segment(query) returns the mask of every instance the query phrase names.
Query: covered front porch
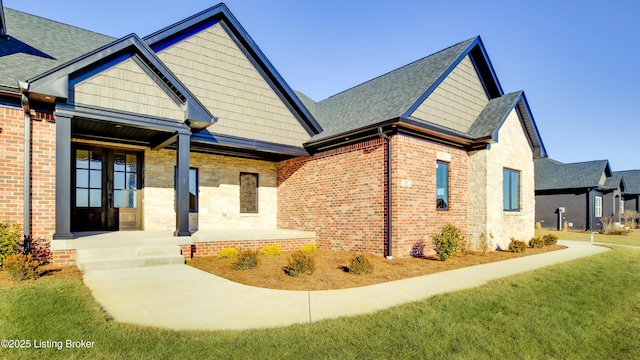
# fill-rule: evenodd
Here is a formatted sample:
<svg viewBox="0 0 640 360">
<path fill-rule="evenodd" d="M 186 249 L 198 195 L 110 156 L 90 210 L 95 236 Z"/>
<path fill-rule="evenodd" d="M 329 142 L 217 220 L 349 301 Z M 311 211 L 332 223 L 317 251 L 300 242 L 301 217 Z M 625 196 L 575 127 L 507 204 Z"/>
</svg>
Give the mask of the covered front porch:
<svg viewBox="0 0 640 360">
<path fill-rule="evenodd" d="M 195 232 L 189 237 L 177 237 L 170 231 L 125 231 L 103 232 L 75 232 L 72 239 L 51 241 L 54 263 L 61 265 L 75 265 L 83 271 L 146 266 L 176 264 L 196 256 L 215 256 L 221 249 L 234 247 L 239 249 L 260 249 L 267 245 L 278 244 L 283 251 L 298 249 L 302 246 L 317 241 L 315 232 L 284 229 L 233 229 L 229 230 L 204 230 Z"/>
</svg>

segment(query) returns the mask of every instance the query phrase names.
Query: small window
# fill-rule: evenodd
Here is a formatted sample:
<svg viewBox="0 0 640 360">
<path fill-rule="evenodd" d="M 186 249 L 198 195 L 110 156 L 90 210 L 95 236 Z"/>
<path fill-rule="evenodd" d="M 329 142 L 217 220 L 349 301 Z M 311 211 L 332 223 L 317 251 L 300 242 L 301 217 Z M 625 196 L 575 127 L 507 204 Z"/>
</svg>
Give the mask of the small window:
<svg viewBox="0 0 640 360">
<path fill-rule="evenodd" d="M 520 185 L 519 178 L 520 172 L 515 170 L 504 168 L 503 171 L 503 211 L 520 211 L 519 203 Z"/>
<path fill-rule="evenodd" d="M 439 210 L 448 210 L 449 206 L 449 202 L 448 195 L 449 191 L 448 186 L 448 179 L 449 175 L 448 172 L 449 165 L 447 162 L 437 161 L 436 168 L 436 208 Z"/>
<path fill-rule="evenodd" d="M 594 214 L 596 218 L 598 218 L 602 217 L 602 197 L 598 196 L 595 196 L 594 201 Z"/>
<path fill-rule="evenodd" d="M 240 173 L 240 213 L 258 213 L 258 174 L 252 173 Z"/>
<path fill-rule="evenodd" d="M 189 212 L 195 213 L 198 212 L 198 169 L 194 168 L 189 168 L 189 177 L 188 181 L 189 189 Z M 176 179 L 177 173 L 177 167 L 174 167 L 174 190 L 176 190 L 177 183 Z"/>
</svg>

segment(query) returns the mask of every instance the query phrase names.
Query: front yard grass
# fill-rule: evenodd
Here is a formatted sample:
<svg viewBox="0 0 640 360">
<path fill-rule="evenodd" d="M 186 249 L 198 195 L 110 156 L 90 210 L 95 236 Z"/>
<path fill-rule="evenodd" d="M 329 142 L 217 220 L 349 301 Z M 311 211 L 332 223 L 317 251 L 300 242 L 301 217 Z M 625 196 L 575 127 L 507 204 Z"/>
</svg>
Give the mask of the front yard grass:
<svg viewBox="0 0 640 360">
<path fill-rule="evenodd" d="M 31 281 L 0 288 L 0 339 L 24 339 L 40 341 L 86 340 L 95 342 L 92 349 L 14 349 L 0 348 L 0 358 L 12 359 L 93 358 L 170 359 L 222 358 L 227 359 L 371 358 L 522 359 L 570 358 L 599 359 L 640 359 L 640 250 L 616 247 L 610 252 L 505 278 L 474 289 L 447 294 L 368 315 L 323 321 L 318 323 L 262 330 L 205 332 L 201 331 L 175 331 L 136 326 L 110 321 L 92 299 L 90 293 L 80 280 L 72 278 L 54 281 Z"/>
<path fill-rule="evenodd" d="M 635 246 L 640 246 L 640 229 L 636 229 L 624 235 L 608 235 L 595 233 L 593 234 L 594 242 Z M 536 229 L 535 236 L 538 237 L 548 234 L 554 234 L 561 240 L 569 240 L 590 241 L 591 232 L 583 231 L 568 231 L 568 232 L 545 229 Z"/>
</svg>

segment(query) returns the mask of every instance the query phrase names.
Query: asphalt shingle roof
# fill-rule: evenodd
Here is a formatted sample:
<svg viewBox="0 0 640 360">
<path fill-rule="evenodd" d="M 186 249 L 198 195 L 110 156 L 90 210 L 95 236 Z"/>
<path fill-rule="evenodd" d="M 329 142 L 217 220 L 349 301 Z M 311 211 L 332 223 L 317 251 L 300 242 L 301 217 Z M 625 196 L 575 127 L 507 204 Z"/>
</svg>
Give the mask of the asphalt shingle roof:
<svg viewBox="0 0 640 360">
<path fill-rule="evenodd" d="M 491 99 L 467 132 L 467 134 L 476 139 L 492 135 L 495 131 L 498 128 L 514 106 L 516 101 L 524 91 L 516 91 L 497 98 Z"/>
<path fill-rule="evenodd" d="M 614 172 L 614 175 L 618 175 L 622 176 L 625 183 L 626 189 L 626 193 L 631 194 L 640 194 L 640 170 L 630 170 L 626 171 L 620 171 Z"/>
<path fill-rule="evenodd" d="M 609 167 L 608 160 L 600 160 L 585 162 L 566 164 L 560 162 L 549 158 L 540 158 L 534 160 L 535 174 L 535 190 L 549 190 L 570 189 L 607 187 L 606 184 L 600 185 L 602 174 L 606 172 Z"/>
<path fill-rule="evenodd" d="M 18 88 L 17 81 L 25 81 L 53 68 L 111 42 L 116 39 L 111 37 L 14 10 L 5 7 L 4 12 L 8 38 L 0 38 L 0 84 L 12 88 Z"/>
<path fill-rule="evenodd" d="M 332 96 L 315 104 L 315 111 L 309 109 L 320 124 L 324 131 L 310 139 L 314 141 L 402 116 L 438 79 L 470 45 L 477 38 L 472 38 L 455 45 L 347 90 Z"/>
</svg>

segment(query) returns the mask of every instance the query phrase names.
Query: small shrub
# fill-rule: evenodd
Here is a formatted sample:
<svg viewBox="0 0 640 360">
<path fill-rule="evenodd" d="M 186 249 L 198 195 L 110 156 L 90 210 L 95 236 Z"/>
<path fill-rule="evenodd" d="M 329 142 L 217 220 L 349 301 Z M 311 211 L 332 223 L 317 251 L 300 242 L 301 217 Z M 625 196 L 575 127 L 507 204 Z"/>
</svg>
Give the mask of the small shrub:
<svg viewBox="0 0 640 360">
<path fill-rule="evenodd" d="M 465 235 L 461 235 L 459 238 L 459 248 L 461 252 L 464 256 L 467 256 L 469 254 L 470 250 L 470 242 L 467 236 Z"/>
<path fill-rule="evenodd" d="M 611 230 L 609 231 L 609 235 L 623 235 L 626 233 L 623 230 L 619 229 L 614 229 L 616 230 Z"/>
<path fill-rule="evenodd" d="M 558 238 L 556 235 L 552 234 L 547 234 L 542 237 L 545 246 L 548 246 L 557 244 L 558 240 Z"/>
<path fill-rule="evenodd" d="M 316 261 L 310 254 L 304 253 L 300 251 L 292 254 L 288 259 L 288 264 L 285 268 L 285 272 L 290 276 L 296 277 L 300 275 L 311 275 L 315 270 Z"/>
<path fill-rule="evenodd" d="M 516 253 L 521 253 L 525 252 L 527 245 L 524 241 L 517 240 L 511 237 L 511 241 L 509 245 L 509 251 Z"/>
<path fill-rule="evenodd" d="M 529 247 L 534 248 L 542 248 L 545 244 L 545 243 L 543 239 L 538 237 L 533 237 L 529 242 Z"/>
<path fill-rule="evenodd" d="M 356 274 L 356 275 L 369 274 L 373 272 L 374 268 L 373 264 L 370 261 L 363 253 L 359 255 L 355 255 L 350 258 L 348 269 L 349 273 Z"/>
<path fill-rule="evenodd" d="M 52 259 L 52 254 L 50 248 L 50 241 L 45 239 L 38 238 L 32 240 L 30 247 L 30 252 L 33 256 L 33 258 L 37 260 L 41 265 L 45 265 L 51 263 Z"/>
<path fill-rule="evenodd" d="M 316 253 L 318 250 L 317 246 L 314 244 L 308 244 L 301 247 L 300 252 L 307 254 Z"/>
<path fill-rule="evenodd" d="M 279 245 L 277 244 L 272 244 L 274 245 L 269 245 L 262 248 L 262 254 L 266 256 L 276 256 L 281 255 L 281 251 Z"/>
<path fill-rule="evenodd" d="M 0 220 L 0 265 L 4 264 L 3 263 L 4 259 L 13 254 L 18 253 L 22 244 L 22 237 L 19 231 L 19 224 L 11 224 L 5 220 Z"/>
<path fill-rule="evenodd" d="M 419 258 L 423 258 L 424 256 L 424 248 L 425 246 L 424 241 L 420 240 L 421 241 L 416 242 L 412 247 L 410 255 L 413 257 Z"/>
<path fill-rule="evenodd" d="M 479 243 L 479 247 L 481 251 L 482 249 L 483 255 L 485 255 L 492 249 L 494 236 L 491 232 L 483 231 L 480 236 Z"/>
<path fill-rule="evenodd" d="M 33 258 L 31 254 L 26 255 L 17 253 L 5 258 L 3 265 L 4 270 L 8 273 L 13 281 L 20 281 L 28 279 L 36 280 L 39 275 L 39 262 Z"/>
<path fill-rule="evenodd" d="M 234 270 L 246 270 L 254 268 L 259 264 L 259 256 L 260 252 L 257 250 L 253 250 L 250 249 L 239 252 L 237 261 L 234 265 Z"/>
<path fill-rule="evenodd" d="M 217 254 L 217 258 L 223 260 L 237 260 L 239 255 L 239 251 L 235 248 L 226 248 L 222 250 Z"/>
<path fill-rule="evenodd" d="M 438 257 L 441 261 L 446 261 L 455 253 L 459 250 L 460 229 L 455 226 L 451 224 L 447 224 L 443 229 L 442 233 L 436 235 L 432 237 L 432 239 L 436 253 Z"/>
</svg>

